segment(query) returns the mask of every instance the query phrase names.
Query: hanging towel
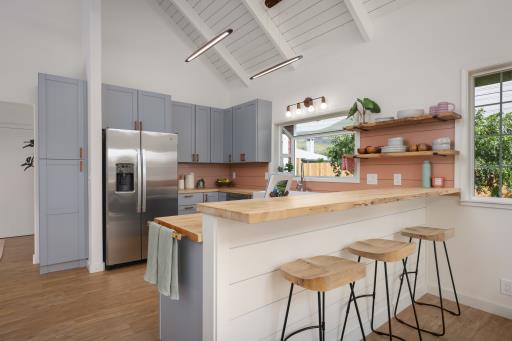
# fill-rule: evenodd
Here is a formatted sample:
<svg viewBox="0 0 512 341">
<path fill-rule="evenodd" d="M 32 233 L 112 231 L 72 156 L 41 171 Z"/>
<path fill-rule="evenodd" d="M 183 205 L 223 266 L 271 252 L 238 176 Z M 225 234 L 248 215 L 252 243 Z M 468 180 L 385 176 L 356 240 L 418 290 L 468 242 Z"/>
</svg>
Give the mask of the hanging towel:
<svg viewBox="0 0 512 341">
<path fill-rule="evenodd" d="M 147 261 L 146 271 L 144 275 L 144 280 L 152 284 L 157 284 L 157 279 L 158 273 L 157 269 L 158 265 L 158 242 L 161 226 L 154 222 L 149 222 L 148 252 Z"/>
<path fill-rule="evenodd" d="M 179 300 L 178 273 L 178 242 L 172 235 L 174 231 L 167 228 L 161 228 L 160 230 L 158 244 L 158 278 L 157 285 L 161 294 L 165 296 L 169 296 L 172 300 Z"/>
</svg>

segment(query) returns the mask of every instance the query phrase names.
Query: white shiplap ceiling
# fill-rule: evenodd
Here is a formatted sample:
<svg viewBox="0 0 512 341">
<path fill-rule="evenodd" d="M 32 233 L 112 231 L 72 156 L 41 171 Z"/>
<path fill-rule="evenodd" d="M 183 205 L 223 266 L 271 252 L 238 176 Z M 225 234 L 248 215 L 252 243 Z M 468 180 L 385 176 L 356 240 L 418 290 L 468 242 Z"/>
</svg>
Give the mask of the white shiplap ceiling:
<svg viewBox="0 0 512 341">
<path fill-rule="evenodd" d="M 314 42 L 327 35 L 336 36 L 335 32 L 355 21 L 343 0 L 283 0 L 271 9 L 266 8 L 263 0 L 156 0 L 160 7 L 188 37 L 196 47 L 200 47 L 214 35 L 205 37 L 200 26 L 205 25 L 215 35 L 231 27 L 235 31 L 220 44 L 224 50 L 220 54 L 217 49 L 211 49 L 200 58 L 207 58 L 226 81 L 240 79 L 245 85 L 249 76 L 290 57 L 289 54 L 302 54 L 309 49 L 320 45 Z M 363 2 L 363 6 L 369 14 L 373 14 L 398 0 L 357 0 Z M 182 12 L 183 7 L 189 8 L 200 21 L 200 25 L 186 11 Z M 334 38 L 331 43 L 337 43 Z M 325 44 L 325 38 L 321 41 Z"/>
</svg>

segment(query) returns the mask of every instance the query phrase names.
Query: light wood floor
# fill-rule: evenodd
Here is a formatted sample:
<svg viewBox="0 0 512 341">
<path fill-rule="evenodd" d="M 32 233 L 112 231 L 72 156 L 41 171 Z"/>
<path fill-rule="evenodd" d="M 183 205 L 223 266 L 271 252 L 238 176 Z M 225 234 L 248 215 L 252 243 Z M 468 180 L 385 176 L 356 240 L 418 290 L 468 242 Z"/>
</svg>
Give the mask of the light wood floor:
<svg viewBox="0 0 512 341">
<path fill-rule="evenodd" d="M 4 256 L 0 261 L 0 340 L 5 341 L 35 340 L 39 341 L 54 340 L 126 340 L 149 341 L 158 340 L 158 294 L 156 288 L 143 281 L 144 265 L 138 265 L 96 274 L 89 274 L 85 269 L 73 270 L 39 276 L 38 267 L 32 264 L 33 242 L 32 236 L 6 239 Z M 512 321 L 462 305 L 462 317 L 458 318 L 446 314 L 447 330 L 446 336 L 438 338 L 424 334 L 423 340 L 460 341 L 512 341 Z M 419 307 L 420 323 L 423 328 L 440 328 L 439 314 L 430 308 Z M 417 340 L 417 334 L 412 330 L 393 321 L 393 332 L 409 340 Z M 399 316 L 408 321 L 413 322 L 412 309 L 410 307 Z M 370 335 L 367 340 L 388 340 L 384 337 Z M 424 296 L 422 300 L 433 302 L 437 299 L 433 296 Z M 388 329 L 386 324 L 378 330 Z"/>
</svg>

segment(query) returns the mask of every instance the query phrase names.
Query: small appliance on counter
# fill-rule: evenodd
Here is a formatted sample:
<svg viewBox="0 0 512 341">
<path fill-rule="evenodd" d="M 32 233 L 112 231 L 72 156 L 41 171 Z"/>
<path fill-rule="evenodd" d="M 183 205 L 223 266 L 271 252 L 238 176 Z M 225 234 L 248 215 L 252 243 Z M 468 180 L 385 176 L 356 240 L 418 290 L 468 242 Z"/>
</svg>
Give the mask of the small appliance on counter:
<svg viewBox="0 0 512 341">
<path fill-rule="evenodd" d="M 205 187 L 205 180 L 202 178 L 198 180 L 196 184 L 196 188 L 200 189 L 204 189 Z"/>
<path fill-rule="evenodd" d="M 185 176 L 185 188 L 188 189 L 193 189 L 195 188 L 194 179 L 194 173 L 190 173 Z"/>
</svg>

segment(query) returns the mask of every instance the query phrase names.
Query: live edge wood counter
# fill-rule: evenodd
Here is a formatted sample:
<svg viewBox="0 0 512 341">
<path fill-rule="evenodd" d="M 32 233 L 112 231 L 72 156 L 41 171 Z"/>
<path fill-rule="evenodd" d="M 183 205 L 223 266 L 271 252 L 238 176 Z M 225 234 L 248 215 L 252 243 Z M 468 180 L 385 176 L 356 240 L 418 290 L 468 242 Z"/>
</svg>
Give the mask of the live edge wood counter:
<svg viewBox="0 0 512 341">
<path fill-rule="evenodd" d="M 385 189 L 365 190 L 315 194 L 268 199 L 259 199 L 223 202 L 197 204 L 197 211 L 210 215 L 242 222 L 252 224 L 322 213 L 346 210 L 357 207 L 415 199 L 448 195 L 459 195 L 461 190 L 454 188 L 405 188 L 401 189 Z"/>
<path fill-rule="evenodd" d="M 184 215 L 178 216 L 173 216 L 154 218 L 155 222 L 163 226 L 173 229 L 177 232 L 181 234 L 192 241 L 200 243 L 202 242 L 202 213 L 197 213 L 195 214 Z"/>
</svg>

